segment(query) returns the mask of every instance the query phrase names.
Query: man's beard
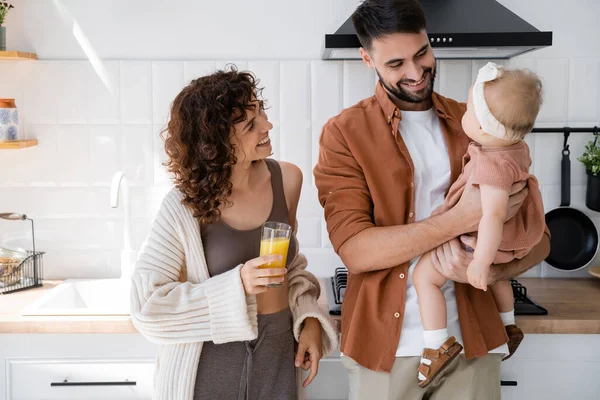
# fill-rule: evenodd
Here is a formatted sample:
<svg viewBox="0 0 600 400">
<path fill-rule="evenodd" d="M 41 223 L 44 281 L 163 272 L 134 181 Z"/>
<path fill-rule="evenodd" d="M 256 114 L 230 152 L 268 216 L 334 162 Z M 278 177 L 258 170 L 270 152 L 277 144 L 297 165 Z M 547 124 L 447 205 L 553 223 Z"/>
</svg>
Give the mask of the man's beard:
<svg viewBox="0 0 600 400">
<path fill-rule="evenodd" d="M 386 90 L 400 100 L 411 103 L 420 103 L 429 100 L 433 91 L 433 87 L 437 71 L 436 71 L 435 64 L 433 68 L 425 68 L 423 71 L 423 76 L 428 82 L 425 87 L 417 92 L 412 92 L 405 90 L 402 86 L 403 83 L 415 83 L 415 80 L 403 80 L 399 81 L 393 86 L 385 82 L 377 70 L 376 71 L 377 74 L 381 83 Z"/>
</svg>

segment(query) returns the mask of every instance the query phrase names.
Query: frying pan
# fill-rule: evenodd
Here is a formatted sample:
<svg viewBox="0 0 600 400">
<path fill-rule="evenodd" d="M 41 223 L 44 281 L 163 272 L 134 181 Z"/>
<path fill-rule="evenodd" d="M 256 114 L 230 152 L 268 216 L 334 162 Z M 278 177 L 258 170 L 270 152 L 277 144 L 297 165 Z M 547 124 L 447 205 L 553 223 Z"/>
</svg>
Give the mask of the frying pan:
<svg viewBox="0 0 600 400">
<path fill-rule="evenodd" d="M 570 131 L 564 130 L 564 143 L 562 151 L 561 172 L 561 206 L 546 213 L 545 219 L 551 235 L 551 251 L 545 261 L 554 268 L 565 271 L 575 271 L 583 268 L 590 264 L 597 254 L 599 245 L 598 231 L 590 218 L 582 212 L 570 207 L 570 152 L 568 142 Z"/>
</svg>

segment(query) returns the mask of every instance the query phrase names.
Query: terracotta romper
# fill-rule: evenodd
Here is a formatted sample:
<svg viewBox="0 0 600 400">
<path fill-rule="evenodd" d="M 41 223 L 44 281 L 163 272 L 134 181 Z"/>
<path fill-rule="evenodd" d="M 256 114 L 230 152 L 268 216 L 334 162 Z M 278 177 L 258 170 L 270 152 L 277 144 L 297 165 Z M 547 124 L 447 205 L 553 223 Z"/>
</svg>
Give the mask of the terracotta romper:
<svg viewBox="0 0 600 400">
<path fill-rule="evenodd" d="M 515 258 L 522 258 L 527 255 L 532 248 L 540 242 L 545 229 L 545 217 L 541 195 L 536 177 L 528 172 L 531 165 L 529 149 L 525 141 L 521 141 L 511 146 L 496 148 L 484 148 L 476 143 L 471 142 L 463 159 L 463 171 L 456 181 L 450 188 L 443 205 L 434 211 L 433 215 L 446 211 L 457 204 L 467 184 L 476 185 L 490 185 L 504 190 L 509 191 L 514 183 L 526 181 L 529 193 L 516 215 L 504 224 L 503 234 L 499 249 L 503 251 L 515 251 Z M 476 231 L 471 234 L 476 236 Z"/>
</svg>

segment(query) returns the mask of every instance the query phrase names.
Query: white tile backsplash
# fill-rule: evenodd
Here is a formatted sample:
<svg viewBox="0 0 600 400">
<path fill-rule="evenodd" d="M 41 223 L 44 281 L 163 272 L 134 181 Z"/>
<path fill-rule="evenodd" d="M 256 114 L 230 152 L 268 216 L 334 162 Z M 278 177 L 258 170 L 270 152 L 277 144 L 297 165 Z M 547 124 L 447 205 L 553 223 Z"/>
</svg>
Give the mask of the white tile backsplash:
<svg viewBox="0 0 600 400">
<path fill-rule="evenodd" d="M 301 128 L 305 128 L 310 125 L 311 117 L 311 64 L 307 61 L 282 61 L 280 64 L 280 114 L 281 121 L 299 126 Z"/>
<path fill-rule="evenodd" d="M 121 122 L 137 124 L 144 123 L 152 123 L 153 98 L 152 87 L 152 63 L 147 61 L 122 61 L 120 64 L 120 104 Z"/>
<path fill-rule="evenodd" d="M 600 60 L 591 58 L 589 59 L 571 59 L 569 69 L 569 96 L 568 115 L 569 121 L 577 121 L 581 123 L 597 124 L 600 119 L 600 115 L 598 115 L 598 109 L 600 105 L 598 97 L 599 95 L 598 89 L 600 84 Z"/>
<path fill-rule="evenodd" d="M 166 124 L 169 115 L 172 102 L 184 86 L 184 80 L 183 63 L 179 62 L 152 62 L 152 89 L 153 111 L 153 120 L 154 124 Z"/>
<path fill-rule="evenodd" d="M 440 78 L 440 92 L 445 96 L 450 97 L 458 101 L 465 102 L 467 101 L 468 91 L 472 83 L 472 62 L 468 60 L 442 60 L 440 63 L 440 71 L 437 73 Z"/>
<path fill-rule="evenodd" d="M 544 101 L 538 116 L 538 121 L 548 123 L 559 123 L 567 120 L 568 101 L 569 89 L 568 91 L 569 79 L 569 59 L 541 59 L 537 61 L 537 68 L 536 72 L 542 81 L 544 97 Z"/>
<path fill-rule="evenodd" d="M 102 63 L 102 67 L 97 70 L 88 65 L 87 68 L 87 99 L 86 103 L 87 109 L 87 121 L 91 124 L 118 124 L 120 121 L 120 109 L 119 105 L 120 91 L 120 66 L 118 61 L 107 61 Z"/>
<path fill-rule="evenodd" d="M 0 62 L 0 97 L 15 97 L 20 111 L 23 130 L 28 136 L 39 139 L 39 146 L 17 151 L 0 151 L 0 186 L 3 192 L 0 211 L 26 212 L 36 219 L 38 247 L 46 251 L 45 265 L 47 278 L 82 277 L 116 277 L 119 273 L 119 252 L 123 238 L 122 209 L 109 208 L 109 185 L 115 171 L 122 169 L 130 177 L 133 218 L 132 235 L 136 247 L 143 241 L 165 194 L 172 186 L 166 168 L 161 165 L 165 160 L 164 145 L 159 135 L 167 120 L 170 104 L 181 89 L 193 79 L 223 67 L 231 61 L 215 60 L 190 61 L 117 60 L 103 62 L 102 74 L 83 61 L 40 61 L 33 63 Z M 274 157 L 296 163 L 304 173 L 304 185 L 298 210 L 299 236 L 311 270 L 321 276 L 329 275 L 342 263 L 331 247 L 311 171 L 318 158 L 318 141 L 322 125 L 340 110 L 374 94 L 375 72 L 359 61 L 283 60 L 242 60 L 234 62 L 240 70 L 249 69 L 260 79 L 269 117 L 274 125 L 271 135 Z M 530 55 L 505 62 L 509 68 L 530 68 L 544 79 L 546 99 L 537 126 L 595 125 L 600 117 L 600 59 L 567 58 L 538 59 Z M 560 167 L 562 134 L 535 133 L 527 137 L 533 160 L 533 172 L 538 176 L 546 210 L 558 207 L 560 200 Z M 439 62 L 436 86 L 442 94 L 463 101 L 478 70 L 486 61 L 444 61 Z M 585 209 L 585 171 L 577 159 L 591 134 L 572 134 L 569 141 L 571 148 L 572 205 L 600 222 L 600 214 Z M 11 240 L 28 240 L 28 230 L 0 224 L 0 235 Z M 527 272 L 525 276 L 564 276 L 541 264 Z M 587 276 L 585 271 L 567 276 Z"/>
<path fill-rule="evenodd" d="M 376 74 L 374 69 L 368 68 L 362 60 L 358 61 L 353 60 L 349 61 L 343 61 L 343 83 L 344 87 L 343 96 L 343 107 L 346 108 L 351 106 L 363 99 L 372 96 L 375 91 Z"/>
</svg>

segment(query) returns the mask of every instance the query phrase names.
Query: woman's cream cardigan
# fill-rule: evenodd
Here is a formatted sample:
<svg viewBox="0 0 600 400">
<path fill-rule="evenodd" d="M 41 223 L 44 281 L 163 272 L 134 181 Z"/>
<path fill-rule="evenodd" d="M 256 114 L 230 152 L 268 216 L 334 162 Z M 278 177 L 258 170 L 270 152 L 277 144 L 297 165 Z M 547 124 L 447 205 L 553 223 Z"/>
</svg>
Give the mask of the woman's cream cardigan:
<svg viewBox="0 0 600 400">
<path fill-rule="evenodd" d="M 210 278 L 205 259 L 199 224 L 188 208 L 181 203 L 182 195 L 177 189 L 172 189 L 165 197 L 136 263 L 132 278 L 132 303 L 131 318 L 136 329 L 149 340 L 159 345 L 154 384 L 154 398 L 161 400 L 192 400 L 197 369 L 204 340 L 219 343 L 253 340 L 257 337 L 257 305 L 255 296 L 246 296 L 240 276 L 241 265 L 225 273 Z M 308 261 L 299 252 L 288 267 L 289 301 L 293 316 L 293 332 L 297 341 L 304 318 L 315 317 L 320 321 L 323 329 L 323 353 L 327 356 L 337 345 L 337 335 L 334 323 L 316 304 L 321 289 L 316 278 L 305 270 Z"/>
</svg>

